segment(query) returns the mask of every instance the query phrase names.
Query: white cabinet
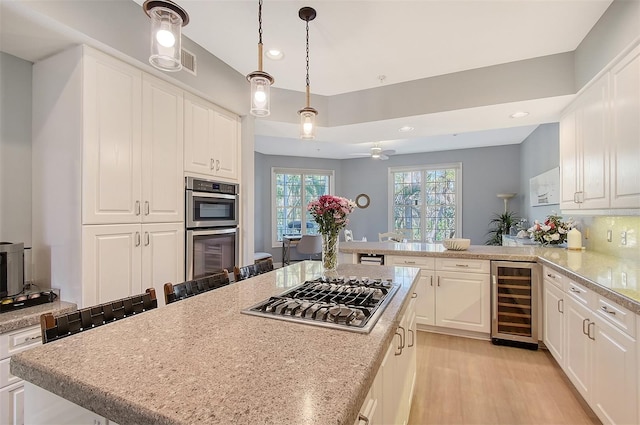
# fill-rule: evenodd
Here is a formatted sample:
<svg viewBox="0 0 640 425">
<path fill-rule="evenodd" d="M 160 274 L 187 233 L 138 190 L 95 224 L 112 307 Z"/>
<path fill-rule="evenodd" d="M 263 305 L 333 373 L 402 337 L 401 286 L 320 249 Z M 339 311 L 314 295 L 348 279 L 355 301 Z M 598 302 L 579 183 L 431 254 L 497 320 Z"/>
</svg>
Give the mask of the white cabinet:
<svg viewBox="0 0 640 425">
<path fill-rule="evenodd" d="M 25 423 L 24 418 L 24 381 L 15 376 L 10 373 L 10 356 L 41 344 L 40 326 L 37 325 L 0 334 L 0 424 L 5 425 L 21 425 Z"/>
<path fill-rule="evenodd" d="M 163 294 L 163 285 L 168 282 L 180 282 L 184 280 L 184 229 L 182 223 L 168 223 L 164 224 L 144 224 L 106 225 L 84 226 L 83 233 L 83 283 L 82 304 L 88 306 L 98 304 L 141 293 L 147 288 L 154 287 L 157 294 Z M 159 306 L 164 304 L 164 297 L 158 297 Z"/>
<path fill-rule="evenodd" d="M 237 181 L 239 176 L 240 121 L 239 117 L 203 99 L 189 94 L 185 94 L 184 105 L 184 168 L 185 172 L 232 181 Z"/>
<path fill-rule="evenodd" d="M 636 46 L 631 52 L 607 68 L 605 72 L 585 89 L 562 115 L 560 123 L 561 210 L 575 210 L 640 209 L 640 170 L 637 166 L 638 151 L 640 144 L 640 46 Z"/>
<path fill-rule="evenodd" d="M 490 334 L 490 262 L 486 260 L 422 257 L 413 257 L 391 256 L 387 255 L 384 262 L 388 265 L 397 265 L 417 267 L 421 268 L 420 276 L 416 289 L 418 296 L 416 300 L 416 320 L 417 324 L 486 334 Z"/>
<path fill-rule="evenodd" d="M 638 161 L 640 141 L 640 46 L 637 46 L 632 52 L 615 65 L 611 72 L 611 208 L 640 208 L 640 167 L 638 167 Z"/>
<path fill-rule="evenodd" d="M 83 142 L 83 224 L 90 224 L 182 221 L 184 216 L 183 153 L 183 92 L 175 87 L 105 55 L 91 50 L 82 59 L 84 67 L 83 96 L 84 137 Z"/>
<path fill-rule="evenodd" d="M 547 348 L 556 360 L 560 366 L 564 366 L 564 341 L 565 337 L 564 328 L 565 296 L 566 295 L 562 289 L 562 281 L 558 287 L 553 279 L 560 279 L 555 273 L 550 273 L 545 270 L 545 276 L 543 280 L 543 340 Z"/>
<path fill-rule="evenodd" d="M 636 338 L 636 318 L 633 313 L 568 280 L 565 285 L 567 291 L 565 317 L 566 342 L 565 361 L 563 369 L 578 391 L 603 423 L 618 424 L 627 424 L 638 423 L 639 415 L 637 404 L 639 393 L 638 384 L 638 351 Z"/>
</svg>

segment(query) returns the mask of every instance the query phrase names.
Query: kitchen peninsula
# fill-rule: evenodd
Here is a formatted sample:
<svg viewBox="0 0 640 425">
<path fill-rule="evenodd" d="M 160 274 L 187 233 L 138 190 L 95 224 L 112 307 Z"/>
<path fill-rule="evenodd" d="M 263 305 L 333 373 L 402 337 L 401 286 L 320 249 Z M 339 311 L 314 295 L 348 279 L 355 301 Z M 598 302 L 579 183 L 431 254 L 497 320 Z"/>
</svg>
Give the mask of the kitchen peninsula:
<svg viewBox="0 0 640 425">
<path fill-rule="evenodd" d="M 343 265 L 338 268 L 339 275 L 391 279 L 400 285 L 369 334 L 358 333 L 247 315 L 240 312 L 265 299 L 322 275 L 321 263 L 306 261 L 246 280 L 114 323 L 71 336 L 15 356 L 11 363 L 11 372 L 28 381 L 27 391 L 48 391 L 111 421 L 122 424 L 227 424 L 234 423 L 321 424 L 353 424 L 393 340 L 401 318 L 410 304 L 419 269 L 409 267 L 372 267 L 359 265 Z M 27 422 L 32 423 L 28 414 L 33 414 L 27 405 Z"/>
</svg>

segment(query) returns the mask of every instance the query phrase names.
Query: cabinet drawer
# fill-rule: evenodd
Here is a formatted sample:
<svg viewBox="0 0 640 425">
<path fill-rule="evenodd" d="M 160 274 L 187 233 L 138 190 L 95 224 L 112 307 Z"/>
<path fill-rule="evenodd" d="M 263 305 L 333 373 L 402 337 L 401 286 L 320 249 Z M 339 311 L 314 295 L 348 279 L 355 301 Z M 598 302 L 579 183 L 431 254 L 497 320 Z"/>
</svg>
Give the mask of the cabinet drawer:
<svg viewBox="0 0 640 425">
<path fill-rule="evenodd" d="M 566 292 L 579 302 L 584 305 L 588 307 L 592 307 L 596 304 L 593 299 L 595 294 L 580 285 L 565 278 Z"/>
<path fill-rule="evenodd" d="M 10 373 L 10 358 L 5 358 L 7 359 L 0 360 L 0 388 L 16 383 L 21 381 L 21 379 L 15 376 Z"/>
<path fill-rule="evenodd" d="M 635 338 L 636 332 L 635 314 L 623 307 L 605 298 L 598 296 L 597 303 L 597 314 L 630 336 Z"/>
<path fill-rule="evenodd" d="M 561 289 L 563 288 L 563 284 L 566 278 L 554 270 L 546 266 L 543 266 L 543 276 L 544 280 L 552 283 L 556 286 Z"/>
<path fill-rule="evenodd" d="M 385 265 L 392 265 L 403 266 L 418 267 L 433 270 L 435 267 L 435 258 L 431 257 L 418 257 L 390 256 L 386 255 L 385 258 Z"/>
<path fill-rule="evenodd" d="M 478 273 L 490 273 L 490 261 L 486 260 L 463 259 L 447 258 L 436 258 L 436 270 L 441 271 L 471 272 Z"/>
<path fill-rule="evenodd" d="M 27 349 L 41 344 L 42 339 L 40 325 L 30 327 L 21 329 L 0 335 L 0 358 L 4 359 Z"/>
</svg>

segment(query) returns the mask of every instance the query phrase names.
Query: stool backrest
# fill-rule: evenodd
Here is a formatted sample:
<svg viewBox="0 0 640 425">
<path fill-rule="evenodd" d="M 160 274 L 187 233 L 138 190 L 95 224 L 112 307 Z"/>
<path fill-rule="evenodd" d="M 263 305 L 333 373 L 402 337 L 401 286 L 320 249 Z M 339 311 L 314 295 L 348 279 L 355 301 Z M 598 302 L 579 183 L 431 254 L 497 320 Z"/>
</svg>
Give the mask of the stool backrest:
<svg viewBox="0 0 640 425">
<path fill-rule="evenodd" d="M 193 280 L 174 285 L 170 283 L 164 284 L 165 302 L 168 304 L 212 290 L 228 285 L 230 283 L 228 271 L 226 269 L 221 272 Z"/>
<path fill-rule="evenodd" d="M 81 309 L 73 312 L 58 316 L 54 316 L 50 313 L 43 314 L 40 318 L 42 338 L 43 344 L 53 341 L 106 324 L 132 316 L 153 309 L 157 308 L 157 300 L 154 288 L 148 288 L 145 293 L 94 306 Z"/>
<path fill-rule="evenodd" d="M 243 280 L 274 270 L 273 262 L 272 258 L 268 258 L 270 259 L 263 260 L 256 263 L 241 267 L 234 267 L 234 278 L 236 282 Z"/>
</svg>

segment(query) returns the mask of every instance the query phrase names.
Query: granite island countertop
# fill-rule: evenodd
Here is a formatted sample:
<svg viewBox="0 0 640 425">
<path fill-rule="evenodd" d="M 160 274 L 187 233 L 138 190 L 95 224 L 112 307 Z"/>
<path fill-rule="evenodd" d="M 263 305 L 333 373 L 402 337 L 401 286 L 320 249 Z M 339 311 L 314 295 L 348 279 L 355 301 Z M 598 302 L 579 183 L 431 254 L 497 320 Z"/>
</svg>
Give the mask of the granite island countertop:
<svg viewBox="0 0 640 425">
<path fill-rule="evenodd" d="M 338 270 L 339 275 L 394 279 L 400 286 L 369 335 L 241 314 L 241 310 L 322 274 L 321 263 L 305 261 L 85 332 L 50 343 L 11 357 L 11 373 L 119 424 L 250 424 L 353 424 L 409 300 L 420 269 L 401 267 L 354 265 L 341 265 Z"/>
<path fill-rule="evenodd" d="M 518 261 L 535 261 L 550 267 L 580 284 L 640 315 L 640 252 L 638 261 L 622 259 L 587 250 L 571 251 L 564 248 L 532 246 L 519 246 L 515 247 L 472 245 L 465 251 L 448 250 L 441 244 L 382 242 L 341 242 L 339 246 L 340 252 L 354 254 L 377 254 L 407 256 L 422 256 L 452 258 Z"/>
<path fill-rule="evenodd" d="M 76 304 L 57 300 L 53 302 L 42 304 L 36 306 L 0 313 L 0 333 L 9 332 L 18 329 L 40 324 L 40 316 L 45 313 L 60 314 L 68 313 L 77 309 Z"/>
</svg>

